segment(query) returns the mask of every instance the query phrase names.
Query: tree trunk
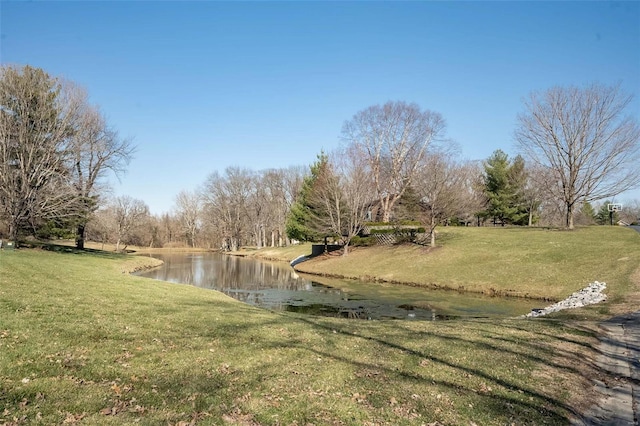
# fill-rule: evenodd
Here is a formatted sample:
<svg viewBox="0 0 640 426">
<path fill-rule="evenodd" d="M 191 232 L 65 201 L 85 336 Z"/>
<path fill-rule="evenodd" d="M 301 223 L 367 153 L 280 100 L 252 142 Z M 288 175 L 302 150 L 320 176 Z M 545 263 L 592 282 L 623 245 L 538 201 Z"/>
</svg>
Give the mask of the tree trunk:
<svg viewBox="0 0 640 426">
<path fill-rule="evenodd" d="M 256 242 L 256 247 L 257 249 L 261 249 L 262 247 L 262 236 L 261 231 L 258 225 L 256 225 L 256 232 L 254 233 Z"/>
<path fill-rule="evenodd" d="M 573 204 L 571 203 L 567 203 L 566 225 L 568 229 L 573 230 L 574 228 L 573 206 Z"/>
<path fill-rule="evenodd" d="M 16 224 L 12 221 L 9 225 L 9 241 L 13 241 L 14 243 L 14 247 L 17 247 L 18 241 L 17 243 L 18 235 L 18 228 Z"/>
<path fill-rule="evenodd" d="M 435 247 L 436 245 L 435 233 L 436 223 L 434 218 L 432 217 L 431 221 L 430 234 L 430 247 Z"/>
<path fill-rule="evenodd" d="M 76 248 L 79 250 L 84 250 L 85 246 L 85 224 L 79 224 L 77 227 L 76 244 Z"/>
</svg>

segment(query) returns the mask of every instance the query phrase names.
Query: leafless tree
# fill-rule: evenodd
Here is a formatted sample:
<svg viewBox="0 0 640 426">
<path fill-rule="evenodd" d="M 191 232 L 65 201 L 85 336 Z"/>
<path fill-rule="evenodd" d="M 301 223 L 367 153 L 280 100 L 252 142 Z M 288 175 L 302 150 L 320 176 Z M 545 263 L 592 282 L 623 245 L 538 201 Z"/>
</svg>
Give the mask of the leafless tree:
<svg viewBox="0 0 640 426">
<path fill-rule="evenodd" d="M 197 235 L 199 230 L 201 213 L 201 197 L 197 192 L 181 191 L 176 198 L 176 216 L 179 221 L 188 245 L 192 247 L 196 247 L 196 243 Z"/>
<path fill-rule="evenodd" d="M 120 244 L 124 243 L 126 245 L 132 242 L 135 231 L 147 221 L 149 217 L 149 208 L 143 201 L 127 196 L 120 196 L 115 199 L 111 206 L 113 217 L 113 224 L 115 227 L 116 252 L 120 250 Z"/>
<path fill-rule="evenodd" d="M 466 164 L 455 162 L 455 154 L 453 150 L 431 152 L 424 158 L 423 162 L 416 175 L 414 188 L 419 199 L 425 217 L 424 221 L 429 230 L 431 247 L 435 247 L 436 243 L 435 236 L 435 229 L 442 222 L 453 217 L 464 216 L 466 212 L 475 207 L 472 183 L 475 177 L 476 170 Z"/>
<path fill-rule="evenodd" d="M 356 146 L 367 161 L 370 175 L 373 180 L 382 211 L 382 220 L 388 222 L 395 202 L 403 195 L 408 187 L 412 184 L 419 166 L 431 144 L 442 137 L 445 129 L 445 122 L 439 113 L 427 110 L 423 111 L 415 104 L 408 104 L 404 102 L 388 102 L 383 105 L 376 105 L 359 112 L 349 121 L 344 124 L 342 132 L 343 138 L 349 144 Z"/>
<path fill-rule="evenodd" d="M 221 247 L 226 250 L 236 251 L 242 245 L 246 238 L 247 232 L 247 222 L 248 204 L 252 191 L 253 172 L 249 170 L 235 167 L 225 169 L 225 175 L 223 176 L 216 172 L 211 174 L 204 185 L 203 200 L 206 213 L 206 218 L 222 237 Z"/>
<path fill-rule="evenodd" d="M 164 213 L 159 219 L 160 228 L 159 229 L 160 239 L 163 245 L 166 244 L 171 244 L 175 242 L 177 237 L 179 225 L 177 218 L 175 216 L 168 213 Z"/>
<path fill-rule="evenodd" d="M 640 199 L 634 199 L 622 203 L 622 209 L 619 213 L 620 219 L 629 224 L 640 224 Z"/>
<path fill-rule="evenodd" d="M 273 213 L 272 208 L 274 203 L 270 196 L 268 189 L 265 184 L 265 173 L 255 173 L 251 179 L 251 185 L 250 194 L 247 203 L 247 216 L 248 226 L 252 231 L 253 239 L 258 249 L 266 246 L 266 234 L 267 230 L 273 221 Z"/>
<path fill-rule="evenodd" d="M 343 255 L 348 255 L 349 245 L 353 237 L 361 231 L 374 193 L 372 180 L 368 173 L 368 168 L 359 146 L 353 145 L 331 154 L 328 162 L 324 163 L 324 169 L 320 171 L 309 196 L 309 200 L 313 217 L 313 227 L 322 235 L 332 235 L 339 238 L 343 245 Z"/>
<path fill-rule="evenodd" d="M 73 134 L 70 140 L 70 162 L 71 178 L 76 191 L 79 204 L 76 246 L 79 250 L 84 248 L 85 228 L 92 212 L 97 206 L 97 197 L 104 190 L 101 186 L 103 177 L 109 170 L 118 176 L 123 173 L 133 154 L 134 148 L 130 140 L 120 138 L 115 130 L 108 126 L 103 114 L 96 107 L 89 104 L 85 92 L 80 88 L 68 82 L 69 92 L 74 96 L 79 108 L 74 119 L 73 128 Z"/>
<path fill-rule="evenodd" d="M 264 240 L 263 245 L 270 243 L 271 247 L 278 246 L 283 246 L 286 242 L 285 224 L 288 212 L 296 196 L 300 189 L 304 173 L 302 167 L 291 167 L 284 169 L 270 169 L 259 173 L 256 183 L 260 188 L 259 193 L 264 197 L 263 201 L 267 207 L 267 218 L 264 230 Z M 266 230 L 270 232 L 270 242 L 267 241 Z"/>
<path fill-rule="evenodd" d="M 115 244 L 115 232 L 116 228 L 114 211 L 113 206 L 101 206 L 94 214 L 91 221 L 87 224 L 86 231 L 86 239 L 92 241 L 102 243 L 102 249 L 104 250 L 105 244 L 113 242 Z"/>
<path fill-rule="evenodd" d="M 623 95 L 618 85 L 612 87 L 595 84 L 585 88 L 569 87 L 556 87 L 541 93 L 533 93 L 525 102 L 526 113 L 519 115 L 515 138 L 521 149 L 531 161 L 551 171 L 556 184 L 549 186 L 556 196 L 565 205 L 565 224 L 570 229 L 574 228 L 573 216 L 576 203 L 598 200 L 615 196 L 640 184 L 640 128 L 636 119 L 624 114 L 631 100 L 630 96 Z"/>
<path fill-rule="evenodd" d="M 73 121 L 79 105 L 70 101 L 60 82 L 39 69 L 28 66 L 23 67 L 1 66 L 0 71 L 0 218 L 8 222 L 10 240 L 17 240 L 19 230 L 49 219 L 69 217 L 73 215 L 76 201 L 72 188 L 69 184 L 66 162 Z"/>
<path fill-rule="evenodd" d="M 548 169 L 535 164 L 531 166 L 527 166 L 525 173 L 526 180 L 521 198 L 528 213 L 528 226 L 533 226 L 535 216 L 540 213 L 541 206 L 549 205 L 551 200 L 549 200 L 550 194 L 549 188 L 556 184 L 554 180 L 554 176 L 550 174 Z"/>
</svg>

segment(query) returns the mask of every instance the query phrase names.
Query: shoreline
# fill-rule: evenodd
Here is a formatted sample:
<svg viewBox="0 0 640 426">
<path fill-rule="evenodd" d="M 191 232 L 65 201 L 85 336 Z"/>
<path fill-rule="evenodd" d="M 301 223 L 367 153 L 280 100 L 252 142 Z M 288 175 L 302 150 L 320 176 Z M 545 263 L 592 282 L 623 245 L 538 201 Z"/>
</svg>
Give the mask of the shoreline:
<svg viewBox="0 0 640 426">
<path fill-rule="evenodd" d="M 416 288 L 423 288 L 427 290 L 437 290 L 454 291 L 459 293 L 478 294 L 493 297 L 516 298 L 542 301 L 543 302 L 559 302 L 563 299 L 530 295 L 508 290 L 504 291 L 491 288 L 479 291 L 466 288 L 462 286 L 457 287 L 432 283 L 427 283 L 388 279 L 377 276 L 361 276 L 309 271 L 299 266 L 312 259 L 318 259 L 323 255 L 315 256 L 308 254 L 299 256 L 291 260 L 280 257 L 262 256 L 258 250 L 251 252 L 228 252 L 222 253 L 230 256 L 254 258 L 263 261 L 288 263 L 295 272 L 313 276 L 348 280 L 399 285 Z"/>
<path fill-rule="evenodd" d="M 468 289 L 461 286 L 457 287 L 432 283 L 425 283 L 396 280 L 391 280 L 380 277 L 372 276 L 351 276 L 339 274 L 313 272 L 298 268 L 296 263 L 296 265 L 291 267 L 297 272 L 308 275 L 330 278 L 376 283 L 381 283 L 399 285 L 416 288 L 423 288 L 426 290 L 439 290 L 454 291 L 460 293 L 479 294 L 491 297 L 518 298 L 522 299 L 537 300 L 547 302 L 559 302 L 560 299 L 533 296 L 526 294 L 525 295 L 516 292 L 496 290 L 492 288 L 479 291 Z"/>
</svg>

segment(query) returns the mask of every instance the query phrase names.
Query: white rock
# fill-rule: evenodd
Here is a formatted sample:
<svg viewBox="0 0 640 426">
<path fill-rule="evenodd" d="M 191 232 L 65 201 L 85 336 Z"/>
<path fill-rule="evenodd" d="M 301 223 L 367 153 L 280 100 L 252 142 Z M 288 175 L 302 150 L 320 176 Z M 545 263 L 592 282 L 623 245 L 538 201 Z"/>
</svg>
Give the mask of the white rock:
<svg viewBox="0 0 640 426">
<path fill-rule="evenodd" d="M 602 283 L 595 281 L 585 288 L 574 293 L 566 299 L 543 309 L 535 309 L 523 317 L 537 317 L 562 310 L 581 307 L 602 302 L 606 300 L 607 296 L 602 293 L 606 288 L 606 283 Z"/>
</svg>

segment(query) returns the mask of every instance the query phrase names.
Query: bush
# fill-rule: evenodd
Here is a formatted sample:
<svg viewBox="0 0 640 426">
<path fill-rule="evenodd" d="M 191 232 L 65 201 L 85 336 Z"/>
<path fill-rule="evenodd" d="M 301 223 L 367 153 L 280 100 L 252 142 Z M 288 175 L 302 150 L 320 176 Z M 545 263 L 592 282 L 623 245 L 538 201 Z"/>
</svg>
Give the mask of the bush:
<svg viewBox="0 0 640 426">
<path fill-rule="evenodd" d="M 401 235 L 414 233 L 425 233 L 426 229 L 423 227 L 419 227 L 417 228 L 404 228 L 396 229 L 398 228 L 382 229 L 372 229 L 370 234 L 392 234 Z"/>
<path fill-rule="evenodd" d="M 369 227 L 384 226 L 419 226 L 422 224 L 418 221 L 406 220 L 400 220 L 402 221 L 388 222 L 365 222 L 364 225 Z"/>
<path fill-rule="evenodd" d="M 351 240 L 350 245 L 356 247 L 368 247 L 376 245 L 377 242 L 375 237 L 374 236 L 362 237 L 358 236 L 354 236 Z"/>
</svg>

